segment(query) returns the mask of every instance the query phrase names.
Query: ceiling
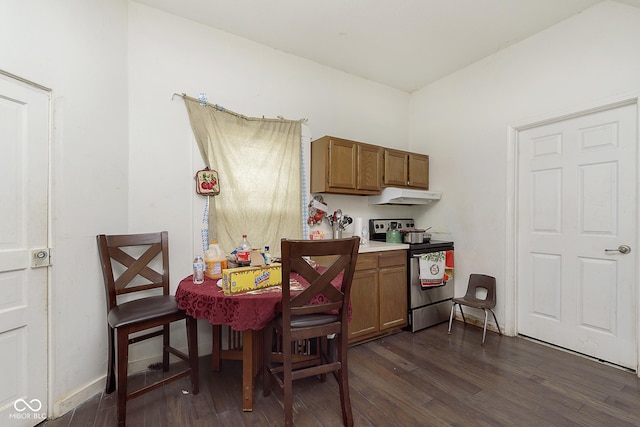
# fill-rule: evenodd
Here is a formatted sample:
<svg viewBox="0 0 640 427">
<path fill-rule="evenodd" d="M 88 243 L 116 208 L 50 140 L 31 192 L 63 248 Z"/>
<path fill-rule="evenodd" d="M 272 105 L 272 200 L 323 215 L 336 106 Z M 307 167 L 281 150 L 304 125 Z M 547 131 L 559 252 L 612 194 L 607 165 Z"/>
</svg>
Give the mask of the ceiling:
<svg viewBox="0 0 640 427">
<path fill-rule="evenodd" d="M 135 0 L 141 3 L 192 20 L 332 68 L 411 93 L 443 77 L 572 16 L 602 1 L 598 0 L 327 0 L 304 1 L 296 0 Z M 618 2 L 640 7 L 640 0 L 617 0 Z"/>
</svg>

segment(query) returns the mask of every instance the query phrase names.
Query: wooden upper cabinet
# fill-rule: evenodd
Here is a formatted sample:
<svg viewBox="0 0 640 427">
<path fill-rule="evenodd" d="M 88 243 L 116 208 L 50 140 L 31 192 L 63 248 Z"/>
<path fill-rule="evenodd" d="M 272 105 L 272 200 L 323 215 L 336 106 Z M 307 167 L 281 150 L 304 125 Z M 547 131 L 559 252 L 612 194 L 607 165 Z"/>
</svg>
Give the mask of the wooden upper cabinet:
<svg viewBox="0 0 640 427">
<path fill-rule="evenodd" d="M 397 187 L 412 188 L 428 190 L 429 182 L 429 156 L 420 154 L 390 149 L 384 149 L 384 173 L 383 182 L 385 187 Z"/>
<path fill-rule="evenodd" d="M 429 190 L 429 156 L 420 154 L 410 153 L 408 161 L 409 166 L 408 183 L 409 187 Z"/>
<path fill-rule="evenodd" d="M 341 140 L 333 140 L 329 142 L 328 151 L 328 184 L 330 188 L 356 190 L 356 157 L 357 153 L 355 144 L 349 141 Z"/>
<path fill-rule="evenodd" d="M 327 193 L 361 195 L 373 195 L 380 194 L 382 187 L 394 187 L 411 188 L 429 190 L 429 156 L 421 154 L 386 148 L 369 144 L 329 136 L 325 136 L 311 142 L 311 173 L 310 192 L 315 193 Z"/>
<path fill-rule="evenodd" d="M 408 185 L 408 164 L 409 166 L 408 157 L 408 153 L 396 150 L 388 149 L 384 149 L 384 186 L 405 187 Z"/>
<path fill-rule="evenodd" d="M 382 147 L 365 144 L 357 144 L 357 190 L 370 191 L 376 193 L 380 193 L 382 186 L 383 151 Z"/>
<path fill-rule="evenodd" d="M 329 193 L 363 195 L 380 194 L 382 183 L 381 178 L 382 174 L 383 154 L 382 148 L 370 145 L 328 136 L 326 136 L 311 142 L 311 180 L 310 189 L 312 193 Z"/>
</svg>

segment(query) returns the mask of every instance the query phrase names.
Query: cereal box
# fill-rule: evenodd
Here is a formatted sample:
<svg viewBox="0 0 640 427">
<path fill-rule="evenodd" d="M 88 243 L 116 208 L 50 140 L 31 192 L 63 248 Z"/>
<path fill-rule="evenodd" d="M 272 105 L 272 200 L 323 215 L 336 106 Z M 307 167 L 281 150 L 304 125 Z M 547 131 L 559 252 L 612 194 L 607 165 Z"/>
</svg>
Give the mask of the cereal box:
<svg viewBox="0 0 640 427">
<path fill-rule="evenodd" d="M 231 295 L 268 287 L 280 285 L 282 278 L 281 264 L 277 263 L 264 266 L 248 267 L 242 267 L 227 269 L 223 269 L 222 288 L 226 295 Z"/>
</svg>

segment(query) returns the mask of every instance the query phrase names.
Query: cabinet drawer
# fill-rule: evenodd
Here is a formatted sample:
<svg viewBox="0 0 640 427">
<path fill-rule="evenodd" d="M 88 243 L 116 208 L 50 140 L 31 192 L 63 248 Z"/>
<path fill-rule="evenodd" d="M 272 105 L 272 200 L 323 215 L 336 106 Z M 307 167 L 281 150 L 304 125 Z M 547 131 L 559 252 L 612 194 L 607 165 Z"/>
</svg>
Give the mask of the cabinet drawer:
<svg viewBox="0 0 640 427">
<path fill-rule="evenodd" d="M 401 250 L 401 251 L 380 252 L 378 262 L 380 268 L 383 268 L 393 266 L 401 266 L 406 265 L 406 251 Z"/>
<path fill-rule="evenodd" d="M 356 271 L 360 270 L 377 269 L 378 267 L 378 253 L 368 253 L 366 254 L 359 254 L 356 264 Z"/>
</svg>

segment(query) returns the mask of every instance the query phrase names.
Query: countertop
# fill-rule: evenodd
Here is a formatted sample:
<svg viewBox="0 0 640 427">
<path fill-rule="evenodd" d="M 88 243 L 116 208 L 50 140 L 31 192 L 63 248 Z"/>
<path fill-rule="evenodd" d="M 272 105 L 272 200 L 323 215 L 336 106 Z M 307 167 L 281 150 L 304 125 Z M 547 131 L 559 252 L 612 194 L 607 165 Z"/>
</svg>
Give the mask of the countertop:
<svg viewBox="0 0 640 427">
<path fill-rule="evenodd" d="M 360 245 L 358 253 L 366 253 L 383 251 L 400 250 L 405 250 L 409 248 L 410 244 L 398 243 L 390 243 L 374 241 L 370 241 L 364 245 Z"/>
</svg>

